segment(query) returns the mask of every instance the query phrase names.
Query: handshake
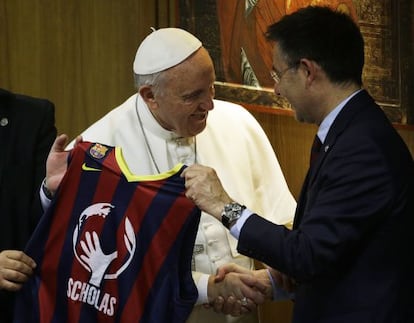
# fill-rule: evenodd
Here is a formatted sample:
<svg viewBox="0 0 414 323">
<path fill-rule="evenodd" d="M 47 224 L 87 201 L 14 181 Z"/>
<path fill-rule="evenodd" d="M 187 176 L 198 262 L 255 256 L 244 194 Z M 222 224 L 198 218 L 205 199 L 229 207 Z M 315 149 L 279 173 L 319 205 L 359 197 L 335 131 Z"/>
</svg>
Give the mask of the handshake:
<svg viewBox="0 0 414 323">
<path fill-rule="evenodd" d="M 210 276 L 208 286 L 208 296 L 209 302 L 203 306 L 213 309 L 216 313 L 229 314 L 233 316 L 238 316 L 246 314 L 256 309 L 258 305 L 263 304 L 266 300 L 287 299 L 291 298 L 290 294 L 294 289 L 295 282 L 285 275 L 274 269 L 269 267 L 257 270 L 250 270 L 232 263 L 223 266 L 219 268 L 215 276 Z"/>
</svg>

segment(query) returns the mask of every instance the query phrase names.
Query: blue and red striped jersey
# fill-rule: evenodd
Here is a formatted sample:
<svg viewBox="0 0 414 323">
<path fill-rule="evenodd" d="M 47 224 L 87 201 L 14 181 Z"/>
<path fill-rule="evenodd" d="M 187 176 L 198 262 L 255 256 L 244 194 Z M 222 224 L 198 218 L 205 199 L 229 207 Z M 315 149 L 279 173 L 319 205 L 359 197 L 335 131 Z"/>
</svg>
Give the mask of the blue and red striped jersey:
<svg viewBox="0 0 414 323">
<path fill-rule="evenodd" d="M 68 168 L 50 208 L 45 213 L 27 245 L 26 253 L 36 261 L 37 266 L 35 274 L 18 294 L 15 310 L 15 322 L 22 323 L 38 322 L 42 323 L 87 322 L 135 322 L 174 323 L 185 322 L 197 300 L 197 291 L 191 275 L 191 257 L 201 211 L 184 195 L 184 179 L 179 176 L 185 166 L 180 164 L 168 172 L 156 175 L 138 176 L 132 175 L 123 159 L 121 149 L 96 143 L 84 142 L 77 145 L 68 156 Z"/>
</svg>

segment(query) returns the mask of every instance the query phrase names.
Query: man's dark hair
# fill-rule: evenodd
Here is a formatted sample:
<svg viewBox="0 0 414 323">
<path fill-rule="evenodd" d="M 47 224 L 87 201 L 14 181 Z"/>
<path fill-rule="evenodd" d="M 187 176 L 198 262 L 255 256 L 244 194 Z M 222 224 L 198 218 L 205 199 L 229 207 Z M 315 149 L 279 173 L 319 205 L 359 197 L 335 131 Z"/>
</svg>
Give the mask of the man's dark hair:
<svg viewBox="0 0 414 323">
<path fill-rule="evenodd" d="M 267 39 L 276 42 L 281 50 L 286 56 L 285 58 L 288 65 L 292 66 L 298 63 L 300 59 L 305 58 L 312 60 L 319 64 L 323 69 L 331 81 L 337 83 L 354 82 L 362 86 L 362 71 L 364 64 L 364 41 L 358 26 L 349 15 L 338 11 L 334 11 L 328 7 L 316 6 L 311 6 L 301 9 L 289 15 L 282 17 L 281 20 L 268 27 L 266 35 Z"/>
</svg>

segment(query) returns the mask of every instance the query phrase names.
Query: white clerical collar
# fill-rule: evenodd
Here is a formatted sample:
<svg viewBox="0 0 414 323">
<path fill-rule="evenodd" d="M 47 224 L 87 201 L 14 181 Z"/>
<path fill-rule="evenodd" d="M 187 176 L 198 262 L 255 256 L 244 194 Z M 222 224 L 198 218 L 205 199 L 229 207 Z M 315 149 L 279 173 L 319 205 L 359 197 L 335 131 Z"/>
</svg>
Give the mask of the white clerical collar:
<svg viewBox="0 0 414 323">
<path fill-rule="evenodd" d="M 154 117 L 150 111 L 149 108 L 140 95 L 138 93 L 138 106 L 139 112 L 143 125 L 146 130 L 150 132 L 154 135 L 162 139 L 167 140 L 174 140 L 180 137 L 172 131 L 167 130 L 162 127 Z"/>
</svg>

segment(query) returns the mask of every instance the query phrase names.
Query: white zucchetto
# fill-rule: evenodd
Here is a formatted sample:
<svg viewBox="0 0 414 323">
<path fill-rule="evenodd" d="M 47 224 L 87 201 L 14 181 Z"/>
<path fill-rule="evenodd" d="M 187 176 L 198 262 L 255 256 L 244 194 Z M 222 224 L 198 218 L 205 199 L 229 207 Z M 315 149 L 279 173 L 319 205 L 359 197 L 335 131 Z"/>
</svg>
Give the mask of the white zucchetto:
<svg viewBox="0 0 414 323">
<path fill-rule="evenodd" d="M 172 67 L 180 63 L 200 48 L 202 45 L 201 41 L 185 30 L 177 28 L 160 28 L 162 29 L 155 30 L 144 39 L 140 45 L 137 51 L 133 65 L 133 69 L 135 74 L 145 75 L 160 72 Z"/>
</svg>

